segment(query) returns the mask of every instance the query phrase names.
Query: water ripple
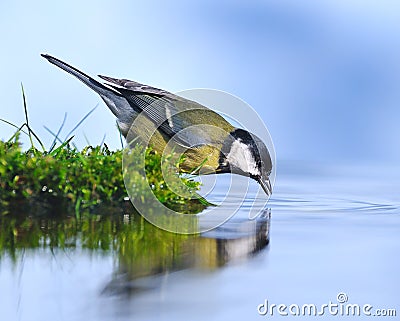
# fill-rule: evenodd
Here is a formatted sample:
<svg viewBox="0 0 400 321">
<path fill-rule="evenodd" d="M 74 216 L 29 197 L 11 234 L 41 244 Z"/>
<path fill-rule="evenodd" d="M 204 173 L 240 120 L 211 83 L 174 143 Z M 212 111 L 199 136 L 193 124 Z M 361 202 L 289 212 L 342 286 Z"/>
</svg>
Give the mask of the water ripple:
<svg viewBox="0 0 400 321">
<path fill-rule="evenodd" d="M 369 201 L 346 198 L 323 197 L 319 198 L 309 199 L 296 198 L 291 196 L 286 197 L 282 196 L 271 198 L 269 203 L 272 209 L 289 210 L 293 211 L 293 210 L 305 212 L 362 212 L 385 213 L 400 213 L 400 204 L 373 202 Z"/>
</svg>

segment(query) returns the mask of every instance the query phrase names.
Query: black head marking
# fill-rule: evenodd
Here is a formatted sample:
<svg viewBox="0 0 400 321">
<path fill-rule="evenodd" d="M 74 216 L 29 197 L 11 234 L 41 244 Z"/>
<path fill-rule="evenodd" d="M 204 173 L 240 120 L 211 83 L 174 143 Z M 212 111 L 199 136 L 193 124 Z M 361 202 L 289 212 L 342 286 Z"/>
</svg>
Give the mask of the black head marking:
<svg viewBox="0 0 400 321">
<path fill-rule="evenodd" d="M 220 152 L 218 172 L 225 173 L 231 172 L 243 175 L 250 176 L 254 178 L 261 175 L 263 164 L 267 166 L 271 163 L 269 153 L 263 142 L 256 136 L 243 129 L 237 128 L 233 130 L 225 141 Z M 247 171 L 228 160 L 236 155 L 231 155 L 236 144 L 239 144 L 244 147 L 247 151 L 249 159 L 247 161 L 252 163 L 247 165 Z"/>
</svg>

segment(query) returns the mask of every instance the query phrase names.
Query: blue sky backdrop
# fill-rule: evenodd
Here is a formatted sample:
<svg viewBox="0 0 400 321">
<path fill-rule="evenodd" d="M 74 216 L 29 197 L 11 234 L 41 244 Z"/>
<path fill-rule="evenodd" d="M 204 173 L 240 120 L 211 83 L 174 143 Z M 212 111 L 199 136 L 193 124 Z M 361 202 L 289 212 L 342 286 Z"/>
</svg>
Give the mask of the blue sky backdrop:
<svg viewBox="0 0 400 321">
<path fill-rule="evenodd" d="M 97 0 L 56 2 L 38 1 L 3 1 L 0 5 L 1 48 L 0 57 L 0 117 L 21 125 L 24 120 L 20 84 L 24 84 L 29 108 L 31 124 L 49 147 L 53 137 L 44 130 L 43 124 L 56 131 L 61 123 L 64 113 L 68 113 L 64 135 L 92 108 L 99 102 L 99 107 L 75 134 L 78 147 L 85 145 L 85 134 L 92 144 L 99 144 L 106 133 L 106 141 L 113 149 L 120 146 L 113 116 L 97 95 L 73 78 L 45 61 L 39 54 L 50 53 L 93 75 L 101 74 L 131 79 L 175 92 L 192 88 L 214 88 L 229 92 L 240 97 L 256 109 L 270 130 L 275 146 L 278 159 L 335 162 L 372 162 L 395 163 L 400 160 L 400 5 L 398 1 L 381 0 L 377 1 L 336 0 L 318 1 L 192 1 L 101 1 Z M 13 132 L 13 128 L 0 123 L 0 138 L 7 139 Z"/>
</svg>

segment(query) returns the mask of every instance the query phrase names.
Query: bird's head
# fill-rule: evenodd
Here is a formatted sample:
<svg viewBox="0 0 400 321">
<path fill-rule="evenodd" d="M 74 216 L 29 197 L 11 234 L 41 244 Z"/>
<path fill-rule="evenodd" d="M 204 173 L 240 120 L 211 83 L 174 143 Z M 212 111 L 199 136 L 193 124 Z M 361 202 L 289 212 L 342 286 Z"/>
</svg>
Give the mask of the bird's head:
<svg viewBox="0 0 400 321">
<path fill-rule="evenodd" d="M 272 170 L 272 161 L 268 149 L 261 139 L 255 135 L 245 130 L 236 127 L 224 141 L 220 154 L 218 170 L 221 172 L 237 174 L 250 177 L 259 183 L 266 194 L 270 196 L 272 192 L 272 187 L 270 179 L 270 175 Z"/>
</svg>

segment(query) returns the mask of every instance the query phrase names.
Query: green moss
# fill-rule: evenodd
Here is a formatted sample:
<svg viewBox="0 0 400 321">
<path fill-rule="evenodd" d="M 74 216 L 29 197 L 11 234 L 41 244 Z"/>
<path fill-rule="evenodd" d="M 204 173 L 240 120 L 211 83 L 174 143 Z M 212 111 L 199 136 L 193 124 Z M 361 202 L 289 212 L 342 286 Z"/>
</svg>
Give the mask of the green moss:
<svg viewBox="0 0 400 321">
<path fill-rule="evenodd" d="M 127 195 L 122 174 L 122 165 L 123 151 L 110 151 L 106 145 L 93 147 L 89 146 L 80 151 L 66 143 L 51 152 L 42 151 L 32 148 L 24 152 L 17 136 L 12 142 L 0 141 L 0 211 L 7 214 L 10 207 L 18 203 L 23 203 L 31 206 L 35 203 L 41 204 L 45 207 L 60 204 L 68 210 L 74 210 L 78 212 L 83 209 L 93 208 L 101 204 L 114 205 L 123 202 Z M 145 152 L 145 166 L 148 183 L 142 177 L 137 166 L 129 166 L 130 180 L 137 180 L 134 191 L 135 195 L 144 202 L 148 184 L 152 187 L 152 191 L 159 200 L 170 208 L 177 208 L 190 202 L 196 207 L 195 213 L 205 208 L 203 199 L 193 201 L 174 193 L 165 184 L 161 169 L 161 156 L 140 146 L 135 146 L 130 153 L 132 157 L 139 157 Z M 199 187 L 199 183 L 187 178 L 181 178 L 183 182 L 194 194 Z M 178 175 L 177 171 L 173 174 Z"/>
</svg>

